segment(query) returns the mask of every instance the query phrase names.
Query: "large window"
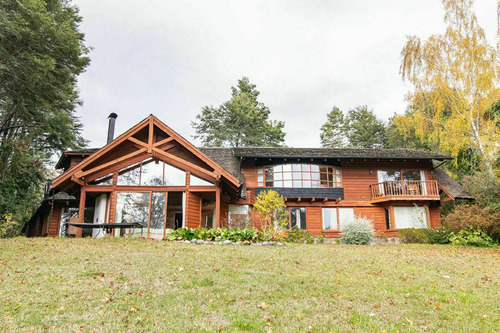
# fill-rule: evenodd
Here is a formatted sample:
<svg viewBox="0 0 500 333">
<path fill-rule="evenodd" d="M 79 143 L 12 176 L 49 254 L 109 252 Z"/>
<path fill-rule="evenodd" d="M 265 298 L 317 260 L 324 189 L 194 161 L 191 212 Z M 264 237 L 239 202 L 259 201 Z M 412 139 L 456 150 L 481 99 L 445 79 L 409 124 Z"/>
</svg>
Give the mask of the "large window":
<svg viewBox="0 0 500 333">
<path fill-rule="evenodd" d="M 289 228 L 292 229 L 296 228 L 304 230 L 307 229 L 306 220 L 306 208 L 291 208 L 290 211 L 290 223 Z"/>
<path fill-rule="evenodd" d="M 151 158 L 148 159 L 133 165 L 124 168 L 118 171 L 117 185 L 122 186 L 186 186 L 186 175 L 185 171 L 181 170 L 162 161 Z"/>
<path fill-rule="evenodd" d="M 350 222 L 354 220 L 354 208 L 322 208 L 323 224 L 323 230 L 331 230 L 335 231 L 338 230 L 342 230 L 343 226 Z"/>
<path fill-rule="evenodd" d="M 394 213 L 395 227 L 396 229 L 415 228 L 428 228 L 427 214 L 427 210 L 426 206 L 412 206 L 410 207 L 394 207 Z"/>
<path fill-rule="evenodd" d="M 341 187 L 341 169 L 337 167 L 309 164 L 285 164 L 281 165 L 277 165 L 257 168 L 257 176 L 258 186 L 272 187 L 299 188 L 328 188 Z"/>
</svg>

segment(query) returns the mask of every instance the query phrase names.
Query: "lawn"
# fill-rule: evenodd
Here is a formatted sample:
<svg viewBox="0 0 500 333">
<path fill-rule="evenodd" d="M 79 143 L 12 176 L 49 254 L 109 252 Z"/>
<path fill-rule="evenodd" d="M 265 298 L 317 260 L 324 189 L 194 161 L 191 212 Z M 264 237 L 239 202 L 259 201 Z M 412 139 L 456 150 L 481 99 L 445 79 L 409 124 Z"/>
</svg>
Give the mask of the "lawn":
<svg viewBox="0 0 500 333">
<path fill-rule="evenodd" d="M 289 245 L 281 247 L 199 245 L 124 239 L 18 239 L 0 240 L 0 331 L 10 332 L 131 331 L 257 331 L 323 332 L 338 331 L 453 331 L 500 332 L 500 250 L 448 246 L 408 245 L 351 246 L 343 245 Z"/>
</svg>

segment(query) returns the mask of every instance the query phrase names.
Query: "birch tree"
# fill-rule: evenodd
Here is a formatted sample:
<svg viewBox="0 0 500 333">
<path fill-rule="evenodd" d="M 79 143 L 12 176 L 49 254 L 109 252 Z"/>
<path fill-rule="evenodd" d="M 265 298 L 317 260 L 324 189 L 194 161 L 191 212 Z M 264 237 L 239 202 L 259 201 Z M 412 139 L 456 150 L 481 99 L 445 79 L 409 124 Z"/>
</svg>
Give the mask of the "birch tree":
<svg viewBox="0 0 500 333">
<path fill-rule="evenodd" d="M 447 28 L 443 34 L 435 34 L 424 40 L 414 36 L 409 36 L 401 54 L 402 61 L 400 70 L 403 80 L 410 82 L 414 87 L 407 97 L 414 111 L 411 116 L 399 116 L 394 119 L 397 126 L 403 131 L 415 123 L 416 135 L 424 141 L 438 143 L 441 149 L 455 157 L 465 150 L 474 149 L 480 158 L 483 169 L 492 176 L 496 170 L 495 164 L 499 154 L 500 134 L 498 116 L 491 112 L 493 106 L 500 98 L 499 80 L 500 76 L 500 58 L 499 45 L 492 45 L 488 42 L 473 10 L 473 0 L 442 0 L 445 12 L 444 19 Z"/>
</svg>

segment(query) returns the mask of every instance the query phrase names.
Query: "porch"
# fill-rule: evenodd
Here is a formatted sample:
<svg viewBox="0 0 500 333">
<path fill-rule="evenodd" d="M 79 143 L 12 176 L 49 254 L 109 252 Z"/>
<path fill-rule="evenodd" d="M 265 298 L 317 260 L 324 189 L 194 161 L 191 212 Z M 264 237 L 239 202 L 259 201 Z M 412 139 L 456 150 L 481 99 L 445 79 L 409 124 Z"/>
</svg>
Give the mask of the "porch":
<svg viewBox="0 0 500 333">
<path fill-rule="evenodd" d="M 371 203 L 385 202 L 390 201 L 413 200 L 440 200 L 438 184 L 436 180 L 396 180 L 392 181 L 386 181 L 370 185 Z"/>
</svg>

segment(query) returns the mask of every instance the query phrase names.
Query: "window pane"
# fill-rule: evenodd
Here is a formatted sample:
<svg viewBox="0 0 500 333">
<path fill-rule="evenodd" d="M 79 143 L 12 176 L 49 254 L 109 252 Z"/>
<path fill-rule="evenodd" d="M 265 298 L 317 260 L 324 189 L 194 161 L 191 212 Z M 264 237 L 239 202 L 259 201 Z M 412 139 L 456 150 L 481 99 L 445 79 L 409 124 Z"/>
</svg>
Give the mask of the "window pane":
<svg viewBox="0 0 500 333">
<path fill-rule="evenodd" d="M 282 172 L 282 165 L 276 165 L 278 166 L 274 166 L 274 171 L 277 172 Z"/>
<path fill-rule="evenodd" d="M 304 188 L 308 188 L 312 187 L 311 181 L 309 180 L 304 180 L 303 182 L 303 186 Z"/>
<path fill-rule="evenodd" d="M 384 170 L 379 170 L 378 173 L 378 181 L 381 182 L 390 181 L 401 180 L 401 172 L 396 170 L 388 170 L 390 171 Z"/>
<path fill-rule="evenodd" d="M 265 180 L 267 181 L 271 181 L 273 180 L 273 176 L 272 173 L 267 173 L 266 171 Z"/>
<path fill-rule="evenodd" d="M 294 188 L 298 188 L 302 187 L 302 183 L 299 179 L 299 181 L 295 180 L 293 182 L 293 186 Z"/>
<path fill-rule="evenodd" d="M 265 186 L 268 187 L 273 187 L 273 181 L 266 181 Z"/>
<path fill-rule="evenodd" d="M 316 180 L 317 181 L 312 181 L 312 187 L 315 188 L 319 188 L 320 186 L 320 182 Z"/>
<path fill-rule="evenodd" d="M 322 209 L 323 217 L 323 229 L 326 230 L 338 230 L 337 223 L 337 212 L 336 208 L 324 208 Z"/>
<path fill-rule="evenodd" d="M 113 173 L 106 175 L 98 178 L 93 181 L 90 181 L 89 184 L 92 185 L 113 185 Z"/>
<path fill-rule="evenodd" d="M 292 229 L 296 227 L 297 225 L 297 210 L 294 208 L 293 207 L 290 211 L 290 221 L 291 227 Z"/>
<path fill-rule="evenodd" d="M 300 213 L 300 227 L 302 230 L 306 230 L 307 229 L 306 220 L 306 208 L 301 208 L 299 209 Z"/>
<path fill-rule="evenodd" d="M 320 178 L 320 174 L 318 173 L 312 173 L 311 176 L 313 180 L 319 180 Z"/>
<path fill-rule="evenodd" d="M 283 183 L 284 187 L 292 187 L 292 181 L 288 180 L 285 180 Z"/>
<path fill-rule="evenodd" d="M 285 164 L 284 166 L 283 164 L 283 169 L 284 173 L 286 171 L 290 172 L 291 170 L 291 165 L 289 164 Z"/>
<path fill-rule="evenodd" d="M 258 182 L 263 182 L 264 178 L 263 175 L 258 175 Z"/>
<path fill-rule="evenodd" d="M 274 176 L 274 180 L 282 180 L 283 174 L 281 173 L 275 173 Z"/>
<path fill-rule="evenodd" d="M 421 175 L 420 171 L 415 171 L 403 170 L 403 179 L 406 180 L 421 180 Z"/>
<path fill-rule="evenodd" d="M 149 204 L 150 192 L 118 192 L 117 197 L 115 223 L 140 223 L 144 228 L 145 232 L 147 229 L 149 214 Z M 114 232 L 115 236 L 139 236 L 141 233 L 140 227 L 136 229 L 134 234 L 132 234 L 133 230 L 132 228 L 121 229 L 115 227 Z"/>
<path fill-rule="evenodd" d="M 274 187 L 283 187 L 283 181 L 279 180 L 281 181 L 274 181 Z"/>
<path fill-rule="evenodd" d="M 190 186 L 214 186 L 214 184 L 210 182 L 198 177 L 194 175 L 190 174 Z"/>
<path fill-rule="evenodd" d="M 304 172 L 302 175 L 303 179 L 311 179 L 311 174 L 308 172 Z"/>
<path fill-rule="evenodd" d="M 299 172 L 293 172 L 293 179 L 296 180 L 300 180 L 301 178 L 301 173 Z"/>
<path fill-rule="evenodd" d="M 301 165 L 299 164 L 293 164 L 292 167 L 293 171 L 301 171 Z"/>
<path fill-rule="evenodd" d="M 152 198 L 151 217 L 149 233 L 149 238 L 159 239 L 163 238 L 165 216 L 166 192 L 162 192 L 160 193 L 153 193 Z"/>
<path fill-rule="evenodd" d="M 320 166 L 320 172 L 323 173 L 327 173 L 328 168 L 325 166 Z"/>
<path fill-rule="evenodd" d="M 311 170 L 311 166 L 308 164 L 303 164 L 302 167 L 302 171 L 309 171 Z"/>
<path fill-rule="evenodd" d="M 258 168 L 257 171 L 258 175 L 262 175 L 263 173 L 263 169 L 262 168 Z"/>
<path fill-rule="evenodd" d="M 118 174 L 117 185 L 121 185 L 130 186 L 130 185 L 137 186 L 140 184 L 140 163 L 136 164 L 119 170 Z"/>
<path fill-rule="evenodd" d="M 340 208 L 338 209 L 339 213 L 339 217 L 338 217 L 340 229 L 342 230 L 343 226 L 346 225 L 346 224 L 354 221 L 354 209 L 352 208 Z"/>
<path fill-rule="evenodd" d="M 427 228 L 427 212 L 425 206 L 417 207 L 414 206 L 410 207 L 394 207 L 394 213 L 395 225 L 396 229 L 413 228 Z"/>
<path fill-rule="evenodd" d="M 319 172 L 319 166 L 317 165 L 311 165 L 311 171 L 314 172 Z"/>
<path fill-rule="evenodd" d="M 163 162 L 158 160 L 154 161 L 153 159 L 148 159 L 142 162 L 141 177 L 141 185 L 148 186 L 163 186 Z"/>
<path fill-rule="evenodd" d="M 165 164 L 164 184 L 167 186 L 185 186 L 186 184 L 186 175 L 185 171 L 181 170 L 166 163 Z"/>
</svg>

